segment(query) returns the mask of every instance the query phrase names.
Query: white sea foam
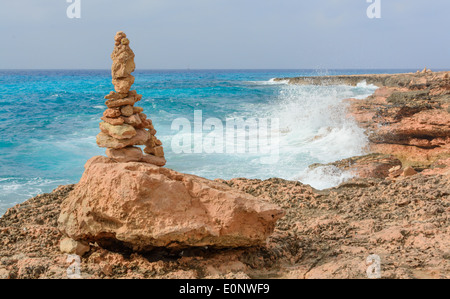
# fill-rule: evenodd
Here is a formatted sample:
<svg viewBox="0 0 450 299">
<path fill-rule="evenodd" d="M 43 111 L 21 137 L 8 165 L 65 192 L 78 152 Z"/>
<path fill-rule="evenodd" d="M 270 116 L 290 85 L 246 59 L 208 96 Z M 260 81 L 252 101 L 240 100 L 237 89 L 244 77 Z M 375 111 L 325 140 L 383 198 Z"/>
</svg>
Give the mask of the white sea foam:
<svg viewBox="0 0 450 299">
<path fill-rule="evenodd" d="M 247 82 L 259 85 L 284 85 L 288 84 L 289 81 L 287 80 L 274 80 L 277 78 L 272 78 L 272 79 L 264 81 L 249 81 Z"/>
<path fill-rule="evenodd" d="M 267 81 L 264 82 L 267 82 L 269 84 L 288 84 L 289 80 L 285 79 L 280 80 L 276 80 L 276 78 L 273 78 Z"/>
<path fill-rule="evenodd" d="M 17 193 L 18 190 L 25 195 L 29 197 L 42 193 L 42 188 L 50 186 L 55 186 L 55 184 L 67 184 L 69 180 L 58 180 L 46 179 L 39 177 L 35 178 L 28 179 L 8 178 L 2 179 L 2 183 L 0 186 L 0 191 L 2 195 L 7 195 L 5 194 L 9 192 L 13 193 Z"/>
<path fill-rule="evenodd" d="M 365 88 L 374 89 L 374 90 L 378 88 L 376 85 L 371 84 L 367 84 L 367 82 L 368 81 L 364 80 L 360 82 L 359 82 L 356 87 L 359 88 Z"/>
<path fill-rule="evenodd" d="M 68 180 L 64 180 L 46 179 L 39 177 L 27 179 L 21 178 L 4 178 L 0 179 L 0 216 L 5 212 L 7 208 L 19 203 L 23 201 L 24 198 L 30 198 L 39 194 L 50 191 L 55 188 L 55 186 L 67 184 L 70 182 Z"/>
<path fill-rule="evenodd" d="M 352 98 L 359 99 L 364 99 L 373 94 L 373 93 L 378 87 L 372 84 L 367 84 L 367 82 L 365 80 L 361 82 L 357 84 L 357 85 L 354 89 L 353 87 L 354 92 L 359 93 Z"/>
<path fill-rule="evenodd" d="M 280 159 L 276 166 L 268 169 L 264 175 L 281 177 L 287 179 L 299 180 L 318 189 L 322 189 L 332 187 L 352 177 L 350 173 L 342 172 L 334 167 L 320 167 L 313 170 L 308 169 L 309 165 L 316 162 L 327 163 L 358 155 L 363 155 L 368 141 L 363 129 L 359 127 L 355 121 L 347 115 L 347 105 L 343 100 L 349 98 L 354 98 L 358 96 L 369 96 L 377 88 L 362 82 L 355 87 L 342 85 L 336 86 L 286 85 L 280 87 L 279 95 L 273 102 L 263 106 L 255 104 L 251 107 L 247 107 L 249 111 L 257 111 L 259 117 L 278 118 L 280 122 L 280 134 L 279 147 Z M 249 176 L 259 177 L 256 173 L 249 173 Z"/>
<path fill-rule="evenodd" d="M 302 182 L 302 183 L 310 185 L 315 188 L 321 190 L 329 188 L 334 187 L 354 177 L 354 174 L 348 171 L 343 171 L 338 168 L 334 166 L 322 166 L 312 169 L 307 169 L 300 174 L 296 179 Z"/>
</svg>

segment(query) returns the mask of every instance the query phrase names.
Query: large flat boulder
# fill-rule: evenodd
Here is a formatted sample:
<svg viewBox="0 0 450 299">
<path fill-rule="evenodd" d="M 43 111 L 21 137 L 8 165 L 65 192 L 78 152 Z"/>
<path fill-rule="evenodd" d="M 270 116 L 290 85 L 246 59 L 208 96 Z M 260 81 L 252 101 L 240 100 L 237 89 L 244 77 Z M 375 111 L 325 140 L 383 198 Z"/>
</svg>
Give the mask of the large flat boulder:
<svg viewBox="0 0 450 299">
<path fill-rule="evenodd" d="M 62 209 L 58 222 L 59 228 L 64 234 L 77 241 L 96 242 L 102 247 L 115 246 L 127 247 L 135 251 L 145 251 L 160 247 L 179 249 L 188 247 L 207 246 L 219 248 L 234 247 L 245 247 L 263 244 L 268 236 L 273 232 L 276 221 L 284 215 L 284 210 L 265 200 L 234 189 L 224 184 L 214 181 L 141 162 L 118 163 L 106 157 L 97 156 L 90 159 L 85 166 L 85 171 L 80 181 L 62 205 Z"/>
</svg>

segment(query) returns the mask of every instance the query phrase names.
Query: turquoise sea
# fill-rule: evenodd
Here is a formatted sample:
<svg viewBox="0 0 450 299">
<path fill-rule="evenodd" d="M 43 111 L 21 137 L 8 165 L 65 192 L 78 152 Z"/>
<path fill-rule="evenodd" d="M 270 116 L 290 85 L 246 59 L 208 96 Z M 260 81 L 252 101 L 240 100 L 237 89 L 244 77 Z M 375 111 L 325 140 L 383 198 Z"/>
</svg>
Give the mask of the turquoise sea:
<svg viewBox="0 0 450 299">
<path fill-rule="evenodd" d="M 292 86 L 282 82 L 276 83 L 269 79 L 277 77 L 324 75 L 404 72 L 404 70 L 162 70 L 135 71 L 136 80 L 133 88 L 143 95 L 141 102 L 137 103 L 152 120 L 164 145 L 168 167 L 178 171 L 194 174 L 212 179 L 241 177 L 265 179 L 272 177 L 299 180 L 318 188 L 327 188 L 338 184 L 350 176 L 331 168 L 321 168 L 310 172 L 306 166 L 317 162 L 326 163 L 363 153 L 367 141 L 361 129 L 357 127 L 353 120 L 346 118 L 345 104 L 342 100 L 349 97 L 363 98 L 373 93 L 376 87 L 361 82 L 357 87 L 341 86 L 320 87 L 316 86 Z M 0 216 L 10 207 L 40 193 L 47 192 L 63 184 L 76 183 L 82 175 L 84 163 L 93 155 L 104 155 L 104 149 L 98 148 L 94 139 L 99 131 L 98 124 L 105 108 L 103 96 L 113 90 L 109 70 L 0 70 Z M 259 153 L 174 153 L 171 146 L 172 139 L 180 132 L 170 127 L 176 118 L 185 118 L 193 122 L 195 110 L 202 112 L 203 120 L 214 118 L 224 121 L 228 118 L 262 118 L 279 119 L 279 158 L 276 164 L 262 164 Z"/>
</svg>

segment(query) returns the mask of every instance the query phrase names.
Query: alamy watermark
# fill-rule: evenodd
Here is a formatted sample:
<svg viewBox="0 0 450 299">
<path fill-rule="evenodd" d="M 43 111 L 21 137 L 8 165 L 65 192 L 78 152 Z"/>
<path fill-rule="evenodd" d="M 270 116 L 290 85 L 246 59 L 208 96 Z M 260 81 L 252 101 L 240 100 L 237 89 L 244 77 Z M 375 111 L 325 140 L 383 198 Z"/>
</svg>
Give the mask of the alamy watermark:
<svg viewBox="0 0 450 299">
<path fill-rule="evenodd" d="M 371 254 L 373 255 L 368 256 L 366 260 L 366 265 L 368 265 L 368 267 L 366 271 L 367 277 L 370 279 L 377 279 L 381 278 L 381 257 L 375 254 Z"/>
<path fill-rule="evenodd" d="M 372 19 L 377 18 L 377 19 L 381 18 L 381 0 L 366 0 L 368 4 L 369 3 L 373 3 L 367 8 L 366 13 L 368 18 Z"/>
<path fill-rule="evenodd" d="M 67 17 L 71 19 L 76 18 L 78 19 L 81 18 L 81 0 L 65 0 L 68 2 L 66 3 L 71 3 L 67 8 L 66 13 Z"/>
<path fill-rule="evenodd" d="M 71 19 L 76 18 L 78 19 L 81 18 L 81 0 L 65 0 L 68 2 L 66 3 L 71 3 L 67 8 L 66 13 L 67 17 Z M 377 19 L 381 18 L 381 0 L 366 0 L 367 3 L 371 3 L 368 7 L 366 11 L 367 17 L 371 19 L 377 18 Z"/>
<path fill-rule="evenodd" d="M 81 277 L 81 260 L 80 256 L 73 254 L 69 255 L 68 254 L 66 262 L 70 264 L 68 268 L 66 269 L 67 277 L 70 279 L 80 279 Z"/>
<path fill-rule="evenodd" d="M 193 124 L 188 118 L 177 118 L 172 122 L 171 129 L 179 131 L 173 137 L 171 143 L 172 151 L 176 154 L 184 153 L 189 154 L 199 154 L 203 153 L 210 154 L 254 154 L 260 156 L 260 162 L 263 164 L 273 164 L 278 162 L 279 156 L 279 119 L 275 118 L 227 118 L 224 122 L 217 118 L 208 118 L 203 122 L 203 115 L 201 110 L 195 110 Z"/>
</svg>

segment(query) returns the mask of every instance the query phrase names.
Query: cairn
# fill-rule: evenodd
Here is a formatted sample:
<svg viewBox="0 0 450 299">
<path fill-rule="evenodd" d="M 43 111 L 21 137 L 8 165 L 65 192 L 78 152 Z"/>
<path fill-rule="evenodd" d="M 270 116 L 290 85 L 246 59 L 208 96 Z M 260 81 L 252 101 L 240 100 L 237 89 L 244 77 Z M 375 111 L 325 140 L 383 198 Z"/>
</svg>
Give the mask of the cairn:
<svg viewBox="0 0 450 299">
<path fill-rule="evenodd" d="M 135 70 L 134 53 L 129 46 L 130 42 L 125 33 L 118 31 L 115 37 L 115 45 L 114 50 L 111 56 L 113 62 L 112 67 L 112 80 L 115 90 L 105 96 L 107 109 L 103 112 L 102 122 L 99 124 L 101 132 L 97 135 L 97 143 L 99 147 L 105 147 L 107 156 L 113 160 L 119 162 L 144 162 L 160 166 L 164 166 L 166 162 L 161 141 L 155 136 L 157 132 L 154 128 L 152 122 L 143 112 L 143 108 L 134 106 L 136 102 L 140 101 L 142 97 L 134 90 L 130 90 L 134 82 L 135 78 L 130 74 Z M 144 154 L 142 150 L 138 145 L 145 145 Z"/>
</svg>

